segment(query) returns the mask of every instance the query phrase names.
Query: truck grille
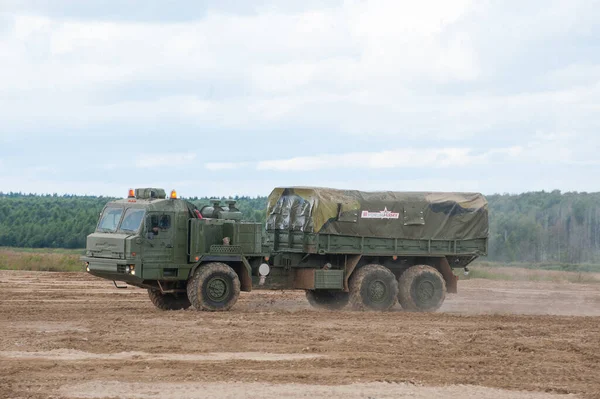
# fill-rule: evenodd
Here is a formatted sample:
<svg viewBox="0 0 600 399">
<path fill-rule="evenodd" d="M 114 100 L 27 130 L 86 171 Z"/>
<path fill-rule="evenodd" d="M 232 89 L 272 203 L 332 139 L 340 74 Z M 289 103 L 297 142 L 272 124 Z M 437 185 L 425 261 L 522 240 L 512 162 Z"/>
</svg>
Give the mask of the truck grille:
<svg viewBox="0 0 600 399">
<path fill-rule="evenodd" d="M 210 250 L 211 253 L 233 254 L 237 254 L 242 253 L 241 246 L 235 245 L 211 245 Z"/>
</svg>

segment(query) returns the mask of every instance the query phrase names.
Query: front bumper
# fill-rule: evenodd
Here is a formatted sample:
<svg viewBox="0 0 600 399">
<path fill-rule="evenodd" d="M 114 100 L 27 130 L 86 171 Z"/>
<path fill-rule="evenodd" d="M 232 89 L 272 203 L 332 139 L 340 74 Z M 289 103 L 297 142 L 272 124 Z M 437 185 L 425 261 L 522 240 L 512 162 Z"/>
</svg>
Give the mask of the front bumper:
<svg viewBox="0 0 600 399">
<path fill-rule="evenodd" d="M 121 281 L 136 284 L 141 284 L 143 280 L 141 277 L 142 270 L 141 265 L 134 260 L 102 258 L 98 258 L 83 256 L 79 259 L 86 263 L 86 271 L 92 275 L 102 278 L 114 281 Z M 134 274 L 130 273 L 133 265 Z"/>
</svg>

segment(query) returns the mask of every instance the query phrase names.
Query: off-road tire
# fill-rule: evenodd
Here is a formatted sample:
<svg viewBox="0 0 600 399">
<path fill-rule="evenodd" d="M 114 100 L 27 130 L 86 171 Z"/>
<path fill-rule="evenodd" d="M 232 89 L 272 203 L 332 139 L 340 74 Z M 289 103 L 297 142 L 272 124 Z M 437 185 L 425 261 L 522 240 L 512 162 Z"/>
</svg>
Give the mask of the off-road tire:
<svg viewBox="0 0 600 399">
<path fill-rule="evenodd" d="M 315 308 L 322 309 L 335 310 L 339 310 L 343 308 L 348 304 L 349 300 L 349 293 L 341 291 L 313 290 L 306 290 L 306 297 L 310 305 Z"/>
<path fill-rule="evenodd" d="M 188 298 L 191 304 L 196 310 L 209 311 L 227 311 L 235 304 L 240 294 L 240 281 L 237 274 L 231 267 L 226 264 L 218 262 L 213 262 L 198 267 L 188 282 L 187 287 L 187 292 Z"/>
<path fill-rule="evenodd" d="M 397 302 L 398 288 L 398 282 L 395 276 L 390 270 L 383 266 L 375 264 L 370 264 L 362 267 L 353 273 L 349 280 L 350 303 L 353 308 L 359 310 L 369 310 L 386 311 L 393 307 Z"/>
<path fill-rule="evenodd" d="M 442 275 L 438 270 L 431 266 L 425 265 L 416 265 L 409 268 L 400 275 L 399 280 L 399 290 L 398 299 L 403 309 L 407 311 L 420 312 L 433 312 L 440 308 L 445 300 L 446 292 L 446 284 Z"/>
<path fill-rule="evenodd" d="M 163 310 L 180 310 L 189 308 L 191 304 L 186 295 L 183 293 L 179 294 L 169 293 L 162 294 L 159 290 L 153 289 L 148 289 L 148 294 L 151 301 L 156 308 Z"/>
</svg>

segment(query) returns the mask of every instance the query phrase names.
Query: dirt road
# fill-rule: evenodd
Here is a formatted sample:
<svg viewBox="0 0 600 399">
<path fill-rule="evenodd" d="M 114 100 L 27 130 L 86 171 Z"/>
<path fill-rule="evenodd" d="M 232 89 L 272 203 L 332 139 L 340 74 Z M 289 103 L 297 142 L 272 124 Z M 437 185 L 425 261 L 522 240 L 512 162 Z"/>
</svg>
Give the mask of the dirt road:
<svg viewBox="0 0 600 399">
<path fill-rule="evenodd" d="M 460 281 L 459 294 L 450 296 L 441 312 L 430 314 L 405 313 L 398 308 L 389 313 L 315 311 L 309 307 L 302 292 L 244 292 L 232 312 L 212 313 L 190 311 L 162 312 L 152 306 L 145 291 L 133 288 L 118 290 L 109 282 L 78 273 L 1 272 L 0 277 L 0 398 L 196 398 L 209 397 L 304 398 L 333 397 L 356 398 L 503 398 L 600 397 L 600 286 L 562 283 L 504 282 L 481 280 Z"/>
</svg>

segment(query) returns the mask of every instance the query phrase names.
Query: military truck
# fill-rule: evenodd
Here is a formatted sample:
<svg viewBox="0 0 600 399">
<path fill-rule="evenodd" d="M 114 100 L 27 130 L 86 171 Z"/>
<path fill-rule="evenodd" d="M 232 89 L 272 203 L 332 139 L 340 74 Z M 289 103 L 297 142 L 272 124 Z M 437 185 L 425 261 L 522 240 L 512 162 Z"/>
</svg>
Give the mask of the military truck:
<svg viewBox="0 0 600 399">
<path fill-rule="evenodd" d="M 147 289 L 151 301 L 158 309 L 173 310 L 190 308 L 207 311 L 226 311 L 235 304 L 241 292 L 256 289 L 291 289 L 304 290 L 309 303 L 317 308 L 340 309 L 350 304 L 354 309 L 387 311 L 398 302 L 407 311 L 434 311 L 439 309 L 448 293 L 456 293 L 458 278 L 452 270 L 465 268 L 479 256 L 488 254 L 488 211 L 486 198 L 479 193 L 371 192 L 311 187 L 280 187 L 273 190 L 268 198 L 266 225 L 243 221 L 235 202 L 215 200 L 199 209 L 172 191 L 168 199 L 163 189 L 145 188 L 130 190 L 128 197 L 108 203 L 102 211 L 95 232 L 87 237 L 86 255 L 81 257 L 89 273 L 95 276 Z"/>
</svg>

